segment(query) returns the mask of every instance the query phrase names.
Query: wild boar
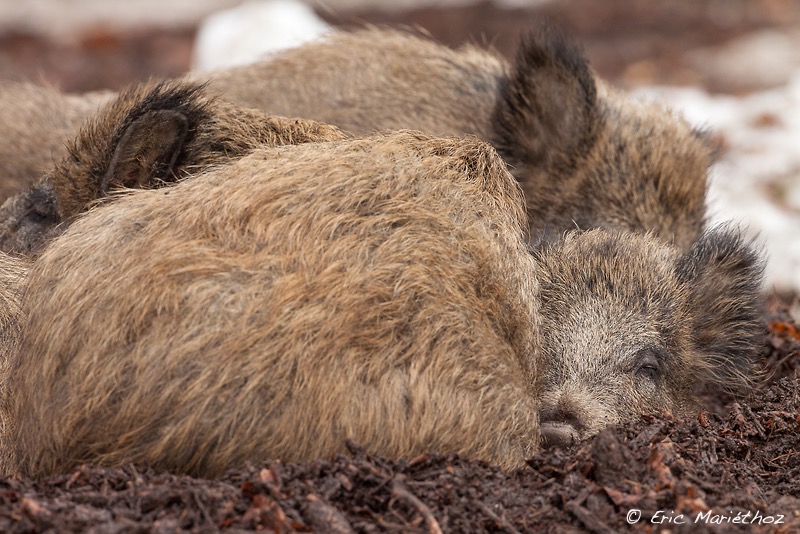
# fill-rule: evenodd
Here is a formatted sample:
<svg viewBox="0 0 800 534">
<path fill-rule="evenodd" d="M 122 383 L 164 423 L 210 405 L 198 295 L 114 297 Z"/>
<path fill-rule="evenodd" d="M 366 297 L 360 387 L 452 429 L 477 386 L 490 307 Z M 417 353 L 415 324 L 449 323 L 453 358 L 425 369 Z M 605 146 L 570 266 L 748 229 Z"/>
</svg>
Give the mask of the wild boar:
<svg viewBox="0 0 800 534">
<path fill-rule="evenodd" d="M 524 188 L 534 242 L 557 238 L 567 230 L 598 227 L 650 232 L 686 251 L 704 226 L 707 169 L 713 161 L 714 148 L 703 131 L 692 128 L 685 120 L 658 105 L 637 101 L 614 89 L 593 74 L 581 48 L 556 29 L 544 25 L 523 40 L 512 64 L 493 51 L 469 45 L 454 50 L 403 31 L 371 28 L 353 32 L 336 32 L 324 39 L 288 50 L 265 62 L 213 72 L 191 74 L 194 81 L 209 81 L 210 89 L 227 100 L 276 115 L 307 118 L 334 125 L 358 135 L 387 130 L 412 129 L 438 136 L 476 135 L 494 145 Z M 13 147 L 15 160 L 37 172 L 46 160 L 37 146 L 58 147 L 66 130 L 47 125 L 37 127 L 36 142 L 23 134 L 24 147 Z M 65 100 L 63 109 L 51 106 L 46 113 L 67 118 L 86 108 Z M 13 125 L 23 124 L 12 116 Z"/>
<path fill-rule="evenodd" d="M 257 147 L 343 138 L 344 134 L 334 127 L 304 120 L 269 117 L 258 111 L 240 107 L 208 96 L 201 85 L 177 81 L 137 85 L 125 91 L 93 117 L 89 118 L 73 139 L 66 143 L 66 154 L 30 189 L 7 200 L 0 208 L 0 251 L 31 254 L 63 230 L 74 217 L 88 209 L 93 203 L 118 188 L 140 188 L 157 187 L 177 180 L 185 175 L 245 154 Z"/>
<path fill-rule="evenodd" d="M 22 305 L 22 340 L 12 359 L 7 398 L 16 471 L 34 476 L 60 472 L 85 462 L 113 465 L 135 461 L 194 475 L 216 476 L 228 468 L 271 458 L 292 461 L 325 457 L 344 450 L 346 439 L 356 440 L 375 453 L 402 458 L 433 450 L 488 461 L 507 469 L 519 467 L 541 447 L 588 435 L 609 421 L 633 418 L 643 409 L 689 410 L 691 385 L 743 387 L 761 329 L 757 308 L 759 256 L 731 230 L 711 230 L 684 253 L 650 235 L 600 230 L 571 233 L 563 242 L 531 252 L 526 241 L 526 215 L 521 190 L 492 147 L 476 139 L 436 139 L 421 133 L 399 132 L 364 138 L 263 149 L 163 189 L 132 191 L 83 215 L 45 249 L 30 271 Z"/>
<path fill-rule="evenodd" d="M 402 31 L 370 28 L 359 31 L 333 33 L 323 39 L 288 50 L 267 61 L 216 72 L 193 74 L 232 101 L 279 115 L 305 117 L 338 126 L 356 135 L 402 128 L 424 131 L 433 135 L 475 135 L 493 144 L 524 188 L 534 242 L 558 237 L 567 230 L 598 227 L 650 232 L 684 250 L 689 248 L 704 226 L 707 173 L 716 152 L 706 134 L 659 105 L 635 100 L 600 80 L 593 73 L 581 48 L 557 29 L 544 24 L 522 40 L 515 60 L 510 64 L 491 50 L 468 45 L 454 50 Z"/>
<path fill-rule="evenodd" d="M 23 308 L 23 340 L 14 361 L 9 397 L 16 429 L 15 449 L 22 473 L 36 475 L 56 472 L 86 461 L 107 464 L 134 461 L 194 474 L 217 475 L 230 466 L 272 457 L 291 461 L 343 452 L 348 437 L 386 455 L 409 456 L 432 448 L 489 460 L 508 468 L 517 466 L 538 447 L 536 399 L 529 393 L 537 374 L 535 280 L 526 275 L 534 265 L 523 238 L 525 215 L 520 189 L 492 148 L 477 140 L 438 140 L 416 133 L 403 132 L 374 138 L 265 149 L 165 189 L 134 191 L 90 211 L 45 248 L 29 275 Z"/>
</svg>

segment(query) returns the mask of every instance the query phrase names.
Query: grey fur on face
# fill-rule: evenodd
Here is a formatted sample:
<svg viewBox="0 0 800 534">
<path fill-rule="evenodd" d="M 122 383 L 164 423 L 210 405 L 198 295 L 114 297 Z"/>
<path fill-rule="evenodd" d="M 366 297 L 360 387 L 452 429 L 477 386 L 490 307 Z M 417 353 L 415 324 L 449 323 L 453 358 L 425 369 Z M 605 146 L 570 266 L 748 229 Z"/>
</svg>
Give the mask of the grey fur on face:
<svg viewBox="0 0 800 534">
<path fill-rule="evenodd" d="M 592 435 L 608 424 L 619 422 L 634 414 L 667 410 L 680 415 L 696 408 L 694 398 L 700 388 L 738 392 L 747 391 L 757 374 L 753 358 L 762 340 L 760 297 L 763 262 L 753 245 L 745 241 L 736 229 L 723 227 L 705 232 L 686 254 L 662 245 L 652 237 L 633 234 L 615 235 L 599 231 L 568 234 L 563 242 L 545 248 L 537 256 L 542 335 L 543 378 L 540 398 L 542 433 L 546 443 L 561 444 Z"/>
</svg>

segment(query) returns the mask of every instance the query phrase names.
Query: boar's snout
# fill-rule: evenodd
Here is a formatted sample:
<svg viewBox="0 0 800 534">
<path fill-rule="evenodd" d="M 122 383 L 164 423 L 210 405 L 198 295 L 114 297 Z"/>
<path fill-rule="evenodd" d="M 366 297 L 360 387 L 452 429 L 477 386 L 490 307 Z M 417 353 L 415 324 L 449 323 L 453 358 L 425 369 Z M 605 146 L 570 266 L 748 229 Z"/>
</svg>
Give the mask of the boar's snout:
<svg viewBox="0 0 800 534">
<path fill-rule="evenodd" d="M 566 447 L 578 442 L 580 438 L 578 433 L 574 426 L 569 424 L 554 422 L 540 422 L 541 442 L 542 448 L 547 448 Z"/>
<path fill-rule="evenodd" d="M 540 413 L 540 422 L 541 442 L 543 447 L 562 447 L 571 445 L 578 442 L 581 438 L 580 434 L 584 427 L 576 410 L 570 408 L 562 403 L 554 407 L 545 407 Z"/>
<path fill-rule="evenodd" d="M 38 185 L 31 188 L 28 192 L 19 194 L 6 200 L 0 207 L 0 250 L 13 253 L 30 254 L 41 248 L 43 244 L 60 232 L 58 225 L 62 221 L 58 211 L 54 192 L 47 186 Z"/>
</svg>

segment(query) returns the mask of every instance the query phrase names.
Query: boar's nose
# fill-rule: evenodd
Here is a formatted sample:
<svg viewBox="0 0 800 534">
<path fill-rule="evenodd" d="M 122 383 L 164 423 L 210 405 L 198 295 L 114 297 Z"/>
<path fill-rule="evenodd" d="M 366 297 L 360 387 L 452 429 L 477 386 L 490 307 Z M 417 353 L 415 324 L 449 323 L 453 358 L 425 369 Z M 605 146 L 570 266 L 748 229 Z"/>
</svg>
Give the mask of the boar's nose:
<svg viewBox="0 0 800 534">
<path fill-rule="evenodd" d="M 562 447 L 571 445 L 579 441 L 579 430 L 580 425 L 576 416 L 573 414 L 562 411 L 557 411 L 545 410 L 540 415 L 540 425 L 541 443 L 543 448 Z"/>
<path fill-rule="evenodd" d="M 560 423 L 544 423 L 540 425 L 541 439 L 541 443 L 543 448 L 565 447 L 577 443 L 579 439 L 577 430 L 572 425 Z"/>
</svg>

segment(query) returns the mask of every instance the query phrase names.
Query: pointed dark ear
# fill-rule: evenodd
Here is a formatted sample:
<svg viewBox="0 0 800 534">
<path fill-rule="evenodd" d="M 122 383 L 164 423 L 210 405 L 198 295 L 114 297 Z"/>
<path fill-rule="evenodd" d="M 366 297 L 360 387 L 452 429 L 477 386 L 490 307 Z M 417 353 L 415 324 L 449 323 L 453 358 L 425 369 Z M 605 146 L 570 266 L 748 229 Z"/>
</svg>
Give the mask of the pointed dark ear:
<svg viewBox="0 0 800 534">
<path fill-rule="evenodd" d="M 598 118 L 596 86 L 590 67 L 581 47 L 567 38 L 562 30 L 550 24 L 545 24 L 522 39 L 510 75 L 502 80 L 493 116 L 493 143 L 503 157 L 512 165 L 527 165 L 543 170 L 567 172 L 576 164 L 576 159 L 588 152 L 596 137 Z"/>
<path fill-rule="evenodd" d="M 762 310 L 762 285 L 764 262 L 760 253 L 751 242 L 746 242 L 737 229 L 724 227 L 706 231 L 676 263 L 676 273 L 679 280 L 688 290 L 694 352 L 702 382 L 715 388 L 734 392 L 746 389 L 755 377 L 755 359 L 764 339 L 764 328 Z"/>
<path fill-rule="evenodd" d="M 209 107 L 211 100 L 204 95 L 204 86 L 183 81 L 149 83 L 129 87 L 82 126 L 79 133 L 67 143 L 67 155 L 58 162 L 46 178 L 56 195 L 58 208 L 62 220 L 68 220 L 87 210 L 92 204 L 115 188 L 142 188 L 153 187 L 176 180 L 180 168 L 197 163 L 198 156 L 191 153 L 190 148 L 197 145 L 198 130 L 212 117 Z M 194 152 L 205 152 L 199 148 Z"/>
<path fill-rule="evenodd" d="M 160 179 L 164 179 L 173 173 L 176 161 L 186 140 L 189 124 L 187 117 L 178 112 L 170 110 L 157 110 L 149 112 L 132 122 L 123 133 L 115 149 L 109 166 L 100 183 L 100 195 L 106 195 L 109 190 L 117 187 L 136 188 L 147 188 Z"/>
</svg>

